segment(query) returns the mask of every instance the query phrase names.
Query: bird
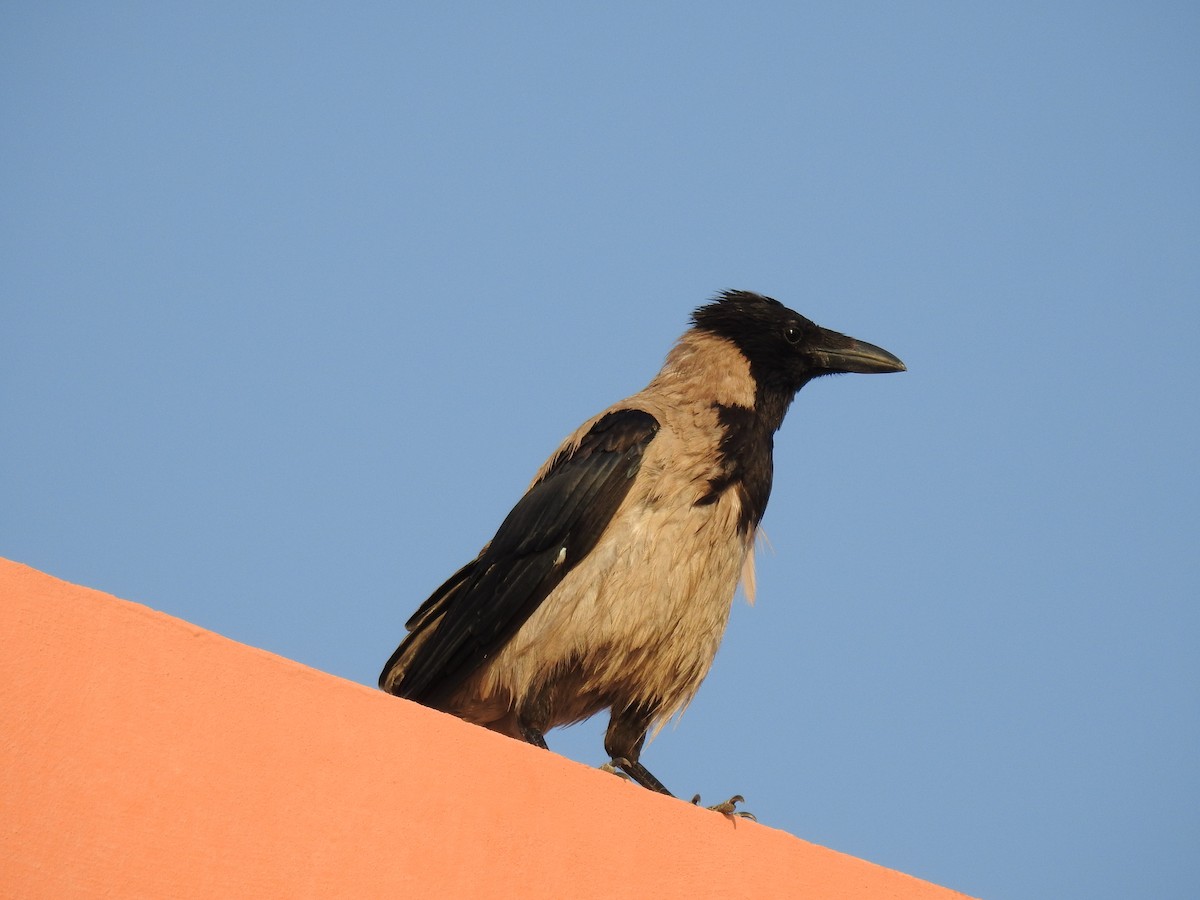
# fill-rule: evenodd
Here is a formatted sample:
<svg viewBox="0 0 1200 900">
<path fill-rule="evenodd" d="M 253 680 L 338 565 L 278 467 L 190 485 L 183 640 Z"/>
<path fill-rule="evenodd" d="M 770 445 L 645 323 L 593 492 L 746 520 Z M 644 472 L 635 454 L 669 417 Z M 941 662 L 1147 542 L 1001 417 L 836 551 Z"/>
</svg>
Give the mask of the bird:
<svg viewBox="0 0 1200 900">
<path fill-rule="evenodd" d="M 406 622 L 407 634 L 381 671 L 380 689 L 545 749 L 545 732 L 609 710 L 604 768 L 654 792 L 674 796 L 639 760 L 645 741 L 689 705 L 708 673 L 726 628 L 737 585 L 754 601 L 753 547 L 773 483 L 773 440 L 797 392 L 813 379 L 830 374 L 902 372 L 906 364 L 885 349 L 821 327 L 773 298 L 743 290 L 726 290 L 692 312 L 690 326 L 669 352 L 661 369 L 644 389 L 591 417 L 560 444 L 480 553 L 437 588 Z M 734 816 L 740 796 L 708 808 Z"/>
</svg>

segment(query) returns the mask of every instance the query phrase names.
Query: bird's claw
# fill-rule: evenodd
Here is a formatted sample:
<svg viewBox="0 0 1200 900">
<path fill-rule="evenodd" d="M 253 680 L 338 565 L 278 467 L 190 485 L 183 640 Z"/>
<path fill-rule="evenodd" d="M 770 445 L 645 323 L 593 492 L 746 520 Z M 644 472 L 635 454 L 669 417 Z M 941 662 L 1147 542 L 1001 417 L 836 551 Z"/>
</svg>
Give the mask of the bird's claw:
<svg viewBox="0 0 1200 900">
<path fill-rule="evenodd" d="M 742 818 L 757 822 L 757 819 L 755 815 L 747 811 L 740 811 L 736 810 L 736 805 L 741 802 L 745 802 L 743 796 L 739 795 L 735 795 L 723 802 L 706 808 L 726 816 Z M 695 805 L 700 805 L 700 795 L 696 793 L 691 802 Z"/>
<path fill-rule="evenodd" d="M 629 763 L 623 758 L 615 758 L 597 767 L 602 771 L 612 774 L 626 781 L 631 781 L 630 776 L 624 771 L 620 767 Z"/>
</svg>

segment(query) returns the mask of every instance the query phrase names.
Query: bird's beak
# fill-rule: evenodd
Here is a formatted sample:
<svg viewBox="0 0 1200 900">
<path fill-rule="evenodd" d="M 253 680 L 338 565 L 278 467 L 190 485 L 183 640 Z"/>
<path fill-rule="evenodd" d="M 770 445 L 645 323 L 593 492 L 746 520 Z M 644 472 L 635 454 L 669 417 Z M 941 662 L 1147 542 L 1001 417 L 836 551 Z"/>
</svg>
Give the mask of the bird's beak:
<svg viewBox="0 0 1200 900">
<path fill-rule="evenodd" d="M 893 354 L 875 345 L 823 328 L 816 345 L 810 351 L 818 366 L 830 373 L 885 373 L 906 371 L 906 365 Z"/>
</svg>

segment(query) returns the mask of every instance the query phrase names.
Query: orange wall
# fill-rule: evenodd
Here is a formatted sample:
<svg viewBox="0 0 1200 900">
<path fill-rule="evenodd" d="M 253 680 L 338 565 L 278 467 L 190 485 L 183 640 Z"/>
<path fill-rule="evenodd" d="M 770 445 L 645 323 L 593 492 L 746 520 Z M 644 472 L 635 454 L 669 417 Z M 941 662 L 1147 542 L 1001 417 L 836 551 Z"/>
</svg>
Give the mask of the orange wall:
<svg viewBox="0 0 1200 900">
<path fill-rule="evenodd" d="M 737 821 L 641 790 L 598 771 L 231 640 L 155 611 L 0 559 L 0 895 L 26 898 L 105 897 L 481 897 L 746 896 L 816 898 L 951 898 L 959 894 L 809 843 L 768 827 Z"/>
</svg>

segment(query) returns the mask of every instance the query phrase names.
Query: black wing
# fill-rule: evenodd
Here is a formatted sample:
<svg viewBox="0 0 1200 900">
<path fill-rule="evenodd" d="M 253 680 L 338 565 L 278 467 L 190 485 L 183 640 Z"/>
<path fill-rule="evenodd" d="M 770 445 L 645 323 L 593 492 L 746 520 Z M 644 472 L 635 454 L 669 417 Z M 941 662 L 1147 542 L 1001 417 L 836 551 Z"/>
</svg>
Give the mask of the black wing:
<svg viewBox="0 0 1200 900">
<path fill-rule="evenodd" d="M 644 411 L 625 408 L 600 417 L 573 451 L 560 453 L 547 472 L 514 507 L 482 554 L 453 575 L 411 617 L 407 627 L 416 634 L 428 627 L 435 630 L 410 650 L 407 641 L 398 648 L 381 673 L 380 684 L 384 687 L 392 668 L 404 657 L 404 673 L 398 682 L 386 687 L 395 694 L 433 707 L 446 700 L 479 665 L 498 652 L 573 567 L 592 550 L 628 492 L 639 469 L 645 448 L 660 428 L 656 418 Z"/>
</svg>

